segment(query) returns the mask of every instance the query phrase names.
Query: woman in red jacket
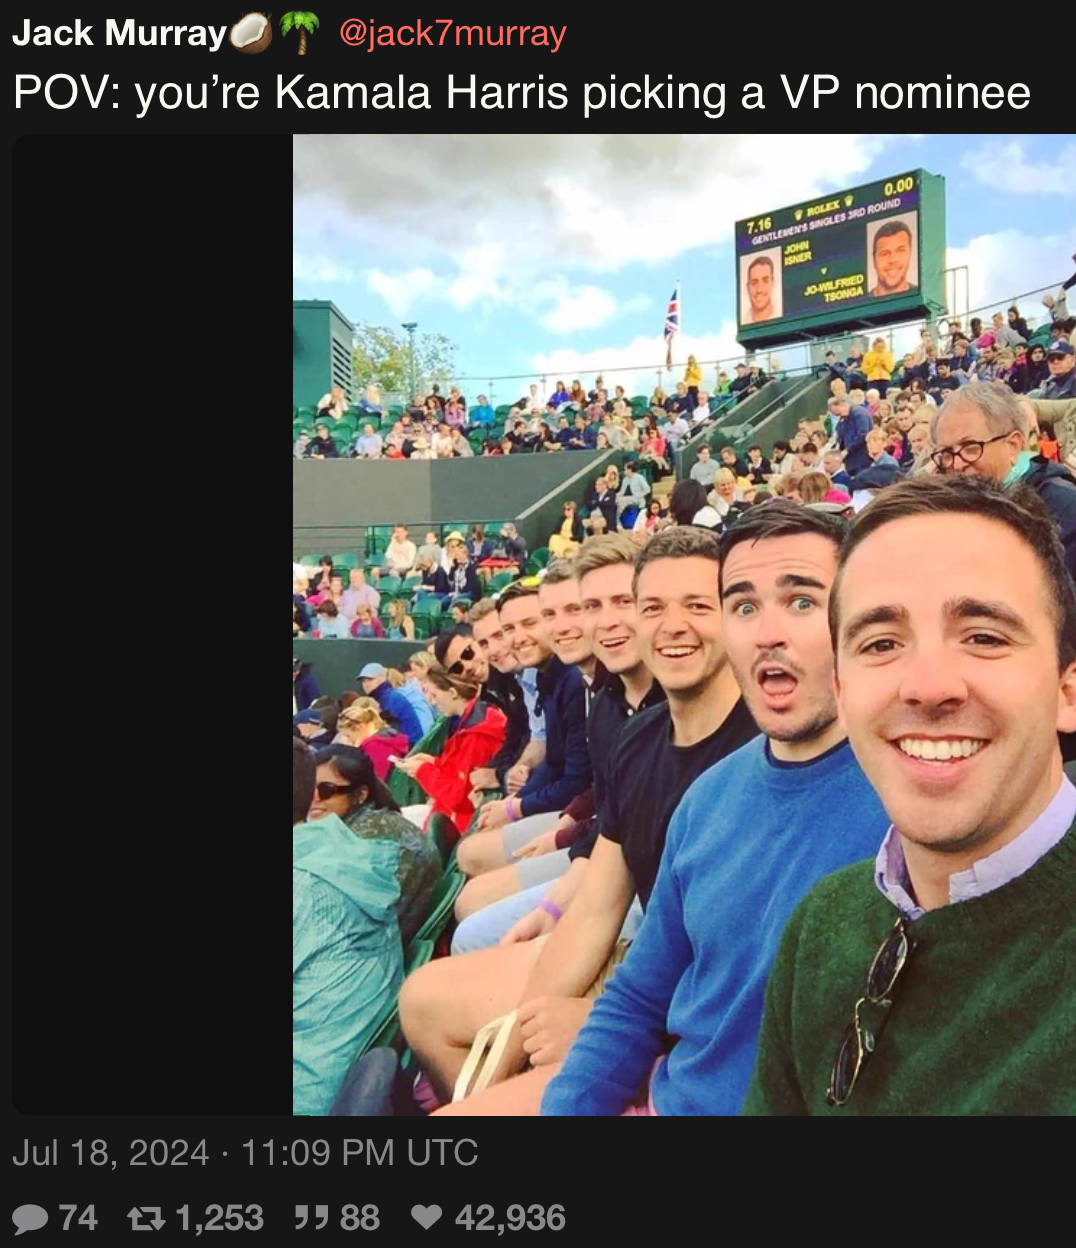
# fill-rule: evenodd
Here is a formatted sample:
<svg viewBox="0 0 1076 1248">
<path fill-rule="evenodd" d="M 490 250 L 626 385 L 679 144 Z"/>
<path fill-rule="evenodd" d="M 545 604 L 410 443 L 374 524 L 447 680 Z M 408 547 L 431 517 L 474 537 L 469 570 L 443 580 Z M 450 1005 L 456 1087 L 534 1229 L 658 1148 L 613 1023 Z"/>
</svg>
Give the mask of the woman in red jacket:
<svg viewBox="0 0 1076 1248">
<path fill-rule="evenodd" d="M 474 813 L 470 775 L 474 769 L 487 766 L 503 744 L 507 721 L 503 711 L 478 699 L 479 686 L 434 664 L 423 680 L 435 709 L 444 715 L 458 718 L 458 725 L 438 757 L 413 753 L 397 762 L 397 766 L 415 779 L 432 800 L 432 810 L 446 814 L 461 834 L 467 830 Z"/>
</svg>

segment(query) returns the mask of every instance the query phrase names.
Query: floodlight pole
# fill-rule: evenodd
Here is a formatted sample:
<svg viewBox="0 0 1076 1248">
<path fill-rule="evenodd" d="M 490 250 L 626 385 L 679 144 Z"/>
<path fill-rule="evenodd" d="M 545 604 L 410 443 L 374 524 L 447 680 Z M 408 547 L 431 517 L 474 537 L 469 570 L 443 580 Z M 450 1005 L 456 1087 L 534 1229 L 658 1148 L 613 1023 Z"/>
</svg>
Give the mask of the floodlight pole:
<svg viewBox="0 0 1076 1248">
<path fill-rule="evenodd" d="M 410 372 L 410 399 L 413 400 L 416 396 L 415 361 L 414 348 L 414 333 L 417 328 L 417 322 L 411 322 L 407 323 L 403 323 L 402 327 L 408 332 L 409 336 Z"/>
</svg>

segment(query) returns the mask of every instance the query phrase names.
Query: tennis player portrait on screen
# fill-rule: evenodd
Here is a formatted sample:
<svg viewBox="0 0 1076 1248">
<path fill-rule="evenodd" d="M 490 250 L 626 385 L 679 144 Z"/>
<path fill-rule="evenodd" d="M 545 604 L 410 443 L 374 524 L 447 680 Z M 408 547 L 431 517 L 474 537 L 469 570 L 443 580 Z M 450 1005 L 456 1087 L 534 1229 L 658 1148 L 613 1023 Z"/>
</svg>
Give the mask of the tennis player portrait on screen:
<svg viewBox="0 0 1076 1248">
<path fill-rule="evenodd" d="M 868 275 L 871 296 L 884 297 L 908 292 L 918 286 L 917 260 L 916 213 L 906 213 L 867 226 Z"/>
<path fill-rule="evenodd" d="M 781 247 L 775 247 L 740 258 L 741 281 L 745 297 L 742 302 L 743 313 L 740 324 L 752 324 L 780 318 L 782 313 Z"/>
</svg>

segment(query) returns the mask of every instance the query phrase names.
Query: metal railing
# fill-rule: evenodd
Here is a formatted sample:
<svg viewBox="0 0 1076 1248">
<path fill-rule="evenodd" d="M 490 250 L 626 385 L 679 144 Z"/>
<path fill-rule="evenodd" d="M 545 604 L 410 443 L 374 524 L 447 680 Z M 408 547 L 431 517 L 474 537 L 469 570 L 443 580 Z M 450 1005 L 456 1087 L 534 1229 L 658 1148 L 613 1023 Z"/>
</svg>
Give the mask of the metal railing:
<svg viewBox="0 0 1076 1248">
<path fill-rule="evenodd" d="M 1005 313 L 1007 308 L 1057 291 L 1061 284 L 1061 278 L 1055 283 L 1001 299 L 996 299 L 966 312 L 945 312 L 932 319 L 915 318 L 876 330 L 817 337 L 807 342 L 790 343 L 768 354 L 765 372 L 790 374 L 818 363 L 827 349 L 839 350 L 856 341 L 866 348 L 873 337 L 885 338 L 891 352 L 896 353 L 895 338 L 930 327 L 938 337 L 948 335 L 949 320 L 958 316 L 965 329 L 972 317 L 979 316 L 987 327 L 994 311 Z M 490 375 L 462 374 L 440 388 L 446 394 L 449 385 L 456 384 L 472 406 L 480 393 L 485 394 L 494 408 L 519 398 L 527 392 L 529 384 L 538 382 L 547 394 L 558 379 L 570 383 L 574 378 L 544 373 L 529 373 Z M 656 383 L 668 391 L 676 389 L 673 379 L 682 372 L 683 365 L 668 370 L 662 360 L 649 364 L 614 366 L 592 370 L 595 379 L 610 383 L 607 389 L 612 390 L 618 377 L 635 379 L 651 373 Z M 738 355 L 697 361 L 704 370 L 732 370 L 737 363 L 758 359 L 754 352 L 746 350 Z M 406 406 L 411 395 L 389 395 L 383 391 L 382 400 L 386 412 L 390 406 Z M 786 354 L 803 353 L 803 363 L 782 362 L 776 351 Z M 1024 314 L 1032 331 L 1042 322 L 1049 322 L 1049 315 L 1037 318 Z M 518 387 L 498 384 L 520 382 Z"/>
</svg>

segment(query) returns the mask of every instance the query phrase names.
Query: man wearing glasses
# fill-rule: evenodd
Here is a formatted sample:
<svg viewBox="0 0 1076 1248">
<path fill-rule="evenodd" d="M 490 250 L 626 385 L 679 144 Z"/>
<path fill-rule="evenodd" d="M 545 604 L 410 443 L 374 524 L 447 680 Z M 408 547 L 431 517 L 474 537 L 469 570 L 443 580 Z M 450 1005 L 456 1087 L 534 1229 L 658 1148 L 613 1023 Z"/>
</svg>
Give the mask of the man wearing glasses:
<svg viewBox="0 0 1076 1248">
<path fill-rule="evenodd" d="M 1053 524 L 1035 493 L 962 476 L 905 480 L 882 493 L 857 519 L 842 549 L 829 606 L 839 704 L 853 750 L 893 822 L 876 857 L 824 879 L 798 908 L 786 929 L 768 986 L 758 1062 L 744 1113 L 756 1115 L 1071 1115 L 1076 1113 L 1076 907 L 1076 789 L 1064 775 L 1057 733 L 1076 730 L 1076 595 Z"/>
<path fill-rule="evenodd" d="M 934 416 L 931 425 L 932 443 L 938 448 L 931 457 L 940 474 L 964 473 L 984 477 L 1008 487 L 1021 482 L 1039 495 L 1060 532 L 1068 572 L 1076 578 L 1076 481 L 1067 468 L 1028 451 L 1028 421 L 1018 397 L 1005 386 L 972 382 L 952 393 Z"/>
</svg>

